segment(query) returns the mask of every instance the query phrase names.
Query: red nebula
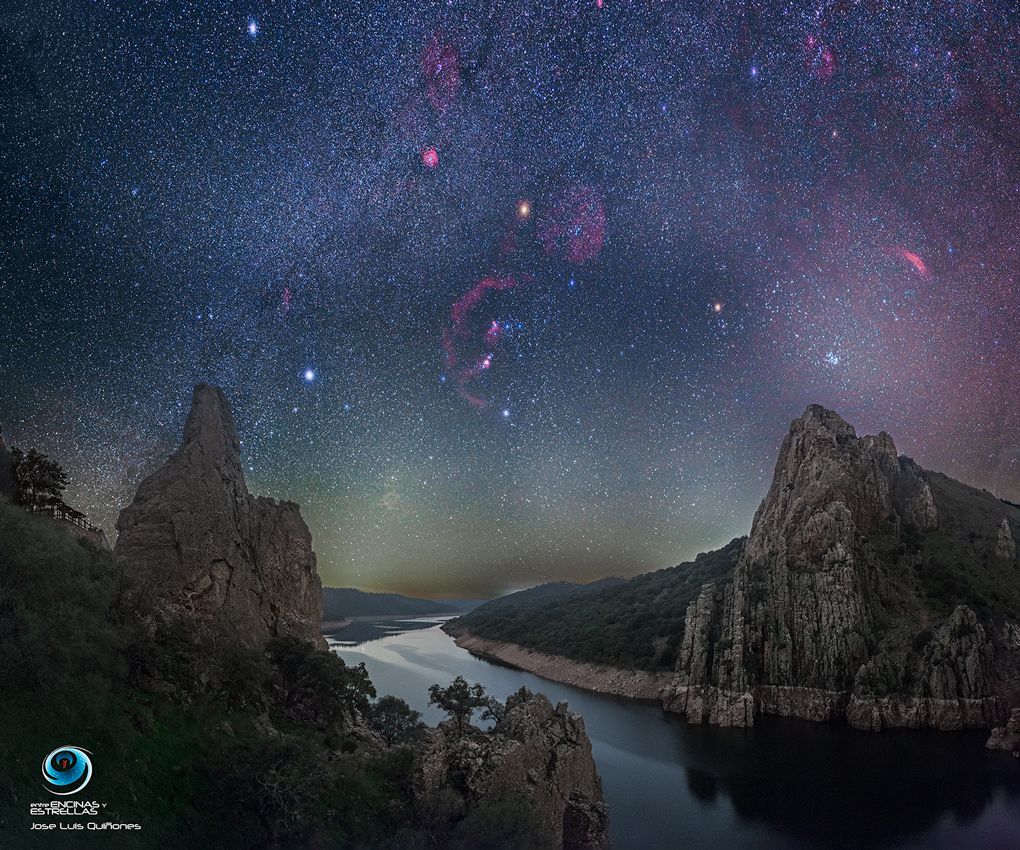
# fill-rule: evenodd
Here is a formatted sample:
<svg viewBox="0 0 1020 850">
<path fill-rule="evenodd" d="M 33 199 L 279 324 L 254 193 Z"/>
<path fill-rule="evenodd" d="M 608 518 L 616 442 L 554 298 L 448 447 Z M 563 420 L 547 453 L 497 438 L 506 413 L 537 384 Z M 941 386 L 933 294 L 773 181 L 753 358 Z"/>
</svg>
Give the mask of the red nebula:
<svg viewBox="0 0 1020 850">
<path fill-rule="evenodd" d="M 422 162 L 429 168 L 436 168 L 439 163 L 439 157 L 438 153 L 434 147 L 430 147 L 422 151 L 421 156 Z"/>
<path fill-rule="evenodd" d="M 468 321 L 479 304 L 492 292 L 506 291 L 518 285 L 518 281 L 512 277 L 497 278 L 487 277 L 478 282 L 454 303 L 450 312 L 450 325 L 443 330 L 441 342 L 444 354 L 444 367 L 456 383 L 459 394 L 474 407 L 485 408 L 489 402 L 467 388 L 469 384 L 492 367 L 496 349 L 502 340 L 502 328 L 498 322 L 492 320 L 481 337 L 477 325 L 471 326 Z M 473 349 L 475 353 L 461 353 Z"/>
<path fill-rule="evenodd" d="M 917 254 L 901 246 L 898 246 L 892 249 L 893 255 L 910 263 L 913 268 L 923 277 L 928 277 L 930 274 L 929 268 L 921 257 Z"/>
<path fill-rule="evenodd" d="M 832 47 L 826 44 L 813 35 L 808 35 L 804 41 L 805 64 L 820 81 L 828 81 L 835 73 L 838 65 L 835 52 Z"/>
<path fill-rule="evenodd" d="M 451 43 L 445 41 L 439 33 L 434 33 L 427 42 L 421 58 L 421 66 L 425 84 L 426 96 L 437 111 L 443 112 L 452 104 L 460 83 L 459 60 L 458 53 Z"/>
<path fill-rule="evenodd" d="M 596 256 L 604 244 L 606 219 L 604 206 L 598 194 L 592 188 L 580 186 L 567 190 L 562 197 L 551 205 L 539 225 L 539 238 L 547 254 L 557 254 L 574 263 L 582 263 Z"/>
</svg>

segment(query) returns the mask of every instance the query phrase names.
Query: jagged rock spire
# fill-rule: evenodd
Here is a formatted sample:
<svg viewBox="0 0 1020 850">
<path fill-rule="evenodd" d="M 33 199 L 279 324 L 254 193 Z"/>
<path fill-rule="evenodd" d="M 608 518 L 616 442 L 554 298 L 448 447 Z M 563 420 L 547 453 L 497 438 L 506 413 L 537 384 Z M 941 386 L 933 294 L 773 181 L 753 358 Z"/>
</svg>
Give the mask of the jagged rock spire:
<svg viewBox="0 0 1020 850">
<path fill-rule="evenodd" d="M 161 467 L 141 482 L 133 502 L 120 513 L 115 554 L 124 560 L 133 585 L 155 594 L 158 600 L 178 614 L 232 633 L 244 645 L 260 645 L 275 635 L 292 634 L 324 645 L 318 630 L 321 612 L 321 589 L 309 532 L 296 505 L 249 494 L 240 457 L 240 443 L 230 405 L 221 389 L 201 383 L 195 389 L 181 447 Z"/>
<path fill-rule="evenodd" d="M 813 404 L 792 424 L 780 450 L 771 487 L 756 514 L 751 534 L 730 580 L 705 585 L 687 610 L 674 683 L 663 695 L 665 705 L 694 721 L 749 726 L 759 712 L 822 720 L 843 717 L 857 727 L 924 726 L 951 728 L 983 725 L 1001 716 L 1004 704 L 995 692 L 995 646 L 1013 641 L 1010 623 L 995 638 L 967 605 L 959 604 L 943 622 L 927 615 L 904 576 L 927 566 L 907 551 L 906 538 L 937 529 L 939 518 L 929 474 L 907 457 L 899 457 L 889 434 L 858 437 L 853 428 L 834 412 Z M 925 641 L 915 647 L 918 633 Z"/>
</svg>

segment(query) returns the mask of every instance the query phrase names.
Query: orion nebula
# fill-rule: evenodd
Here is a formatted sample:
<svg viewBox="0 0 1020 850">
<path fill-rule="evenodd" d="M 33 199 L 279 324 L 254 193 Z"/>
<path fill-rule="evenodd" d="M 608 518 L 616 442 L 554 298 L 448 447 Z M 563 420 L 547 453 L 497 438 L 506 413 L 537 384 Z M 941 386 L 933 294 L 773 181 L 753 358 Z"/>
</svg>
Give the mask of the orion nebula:
<svg viewBox="0 0 1020 850">
<path fill-rule="evenodd" d="M 497 319 L 486 319 L 482 311 L 491 301 L 491 295 L 512 290 L 520 284 L 514 277 L 497 278 L 489 277 L 481 280 L 454 302 L 450 312 L 450 323 L 441 333 L 445 372 L 452 377 L 461 397 L 475 408 L 482 409 L 489 405 L 490 399 L 483 395 L 482 382 L 497 361 L 500 346 L 506 333 L 512 329 L 512 325 Z"/>
</svg>

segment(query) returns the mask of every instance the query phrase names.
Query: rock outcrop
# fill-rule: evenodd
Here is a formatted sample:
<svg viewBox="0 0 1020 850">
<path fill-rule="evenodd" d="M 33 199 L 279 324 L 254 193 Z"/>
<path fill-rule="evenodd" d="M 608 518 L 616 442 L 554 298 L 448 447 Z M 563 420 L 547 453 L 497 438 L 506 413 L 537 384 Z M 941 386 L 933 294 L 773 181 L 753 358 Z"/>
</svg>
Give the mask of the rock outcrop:
<svg viewBox="0 0 1020 850">
<path fill-rule="evenodd" d="M 115 556 L 124 561 L 132 592 L 149 593 L 177 616 L 230 633 L 242 645 L 257 647 L 278 634 L 296 636 L 326 647 L 318 629 L 321 616 L 321 590 L 310 533 L 295 503 L 250 495 L 240 459 L 240 443 L 228 401 L 220 388 L 202 384 L 196 386 L 181 447 L 157 470 L 141 482 L 133 502 L 120 512 Z"/>
<path fill-rule="evenodd" d="M 944 729 L 992 725 L 1002 719 L 1017 690 L 1017 653 L 1009 646 L 1011 622 L 999 629 L 981 621 L 970 607 L 960 603 L 945 622 L 934 622 L 912 591 L 904 590 L 910 570 L 924 569 L 919 556 L 907 553 L 906 541 L 939 529 L 940 517 L 927 473 L 908 458 L 898 457 L 890 435 L 857 437 L 852 427 L 831 411 L 812 405 L 794 422 L 782 446 L 770 490 L 756 514 L 747 544 L 730 580 L 706 585 L 686 611 L 674 682 L 663 692 L 663 705 L 695 722 L 748 726 L 760 712 L 823 720 L 845 717 L 854 726 L 871 729 L 887 726 L 930 726 Z"/>
<path fill-rule="evenodd" d="M 995 553 L 997 557 L 1008 560 L 1015 560 L 1017 552 L 1016 544 L 1011 529 L 1008 519 L 1004 517 L 998 527 Z"/>
<path fill-rule="evenodd" d="M 583 721 L 562 703 L 554 707 L 546 697 L 523 689 L 508 699 L 504 714 L 490 733 L 471 728 L 460 736 L 451 722 L 426 731 L 425 738 L 416 755 L 412 788 L 419 813 L 426 821 L 439 807 L 462 813 L 479 806 L 521 797 L 545 833 L 554 837 L 554 846 L 572 850 L 598 850 L 608 847 L 608 814 Z"/>
<path fill-rule="evenodd" d="M 986 744 L 987 749 L 997 749 L 1012 752 L 1015 756 L 1020 757 L 1020 708 L 1013 709 L 1005 726 L 994 728 Z"/>
</svg>

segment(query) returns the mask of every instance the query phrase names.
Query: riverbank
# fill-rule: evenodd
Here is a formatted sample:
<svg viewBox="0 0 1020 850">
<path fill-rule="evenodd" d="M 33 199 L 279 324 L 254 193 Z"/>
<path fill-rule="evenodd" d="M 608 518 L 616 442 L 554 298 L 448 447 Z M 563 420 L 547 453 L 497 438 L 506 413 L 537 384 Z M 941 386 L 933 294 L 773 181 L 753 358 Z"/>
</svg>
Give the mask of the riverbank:
<svg viewBox="0 0 1020 850">
<path fill-rule="evenodd" d="M 748 693 L 736 694 L 705 686 L 679 686 L 674 671 L 651 672 L 600 665 L 536 651 L 517 644 L 486 639 L 468 632 L 444 626 L 458 646 L 482 658 L 499 662 L 550 680 L 599 693 L 658 702 L 667 711 L 685 718 L 689 723 L 745 727 L 754 725 L 756 715 L 771 715 L 820 722 L 844 723 L 856 729 L 874 731 L 890 728 L 955 730 L 966 729 L 990 729 L 1001 725 L 1001 707 L 993 701 L 937 700 L 895 695 L 881 699 L 861 700 L 852 698 L 849 692 L 838 692 L 799 687 L 761 686 Z"/>
<path fill-rule="evenodd" d="M 937 848 L 962 847 L 1012 847 L 1020 830 L 1020 772 L 1009 754 L 984 750 L 985 733 L 888 730 L 880 735 L 855 730 L 842 723 L 811 723 L 766 715 L 757 720 L 754 731 L 693 725 L 662 709 L 656 700 L 618 698 L 613 692 L 642 690 L 613 684 L 613 672 L 575 679 L 576 687 L 515 667 L 513 661 L 536 665 L 539 660 L 499 649 L 499 644 L 474 644 L 479 652 L 471 652 L 437 627 L 392 634 L 354 646 L 333 645 L 348 665 L 365 664 L 379 694 L 393 694 L 403 699 L 431 725 L 445 719 L 443 711 L 428 702 L 432 683 L 448 684 L 458 674 L 500 700 L 522 687 L 545 694 L 554 704 L 562 700 L 584 719 L 610 811 L 611 839 L 615 850 L 684 847 L 724 850 L 745 847 L 767 850 L 858 847 Z"/>
<path fill-rule="evenodd" d="M 499 662 L 550 680 L 600 693 L 637 699 L 661 701 L 664 689 L 675 679 L 672 671 L 657 673 L 619 668 L 578 661 L 562 656 L 541 653 L 516 644 L 494 641 L 465 632 L 451 631 L 456 645 L 480 657 Z"/>
</svg>

